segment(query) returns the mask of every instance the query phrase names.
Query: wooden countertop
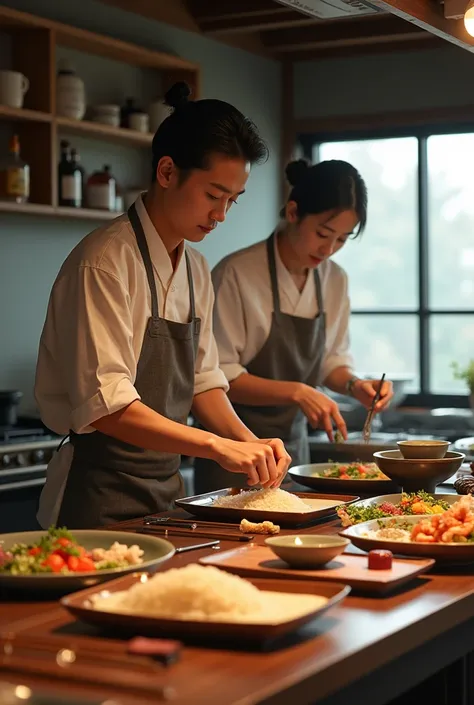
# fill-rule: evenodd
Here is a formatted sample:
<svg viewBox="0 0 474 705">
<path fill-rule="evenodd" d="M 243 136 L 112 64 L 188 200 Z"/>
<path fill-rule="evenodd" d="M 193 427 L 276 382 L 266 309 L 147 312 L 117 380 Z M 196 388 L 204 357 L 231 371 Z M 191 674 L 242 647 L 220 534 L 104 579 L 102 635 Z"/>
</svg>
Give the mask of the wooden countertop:
<svg viewBox="0 0 474 705">
<path fill-rule="evenodd" d="M 397 592 L 386 597 L 367 597 L 351 595 L 303 632 L 304 641 L 282 643 L 282 648 L 267 652 L 185 647 L 181 661 L 165 671 L 165 681 L 176 690 L 175 705 L 197 705 L 204 702 L 216 705 L 281 705 L 289 703 L 335 705 L 348 702 L 348 687 L 352 702 L 381 705 L 446 665 L 470 652 L 474 625 L 474 567 L 441 571 L 435 566 L 433 570 Z M 15 601 L 11 598 L 0 603 L 0 623 L 2 630 L 9 623 L 28 616 L 50 610 L 54 603 L 41 601 Z M 178 555 L 166 564 L 166 568 L 182 566 L 209 553 L 208 549 Z M 303 533 L 336 533 L 341 527 L 337 520 L 304 529 Z M 0 679 L 31 684 L 41 683 L 37 678 L 0 671 Z M 130 698 L 121 691 L 105 693 L 123 703 L 147 701 L 142 697 Z M 70 685 L 66 691 L 75 695 L 93 693 L 90 689 Z M 138 521 L 109 527 L 135 531 L 142 525 Z M 171 541 L 179 546 L 201 541 L 175 537 Z M 222 550 L 236 547 L 237 543 L 222 541 Z M 51 679 L 47 688 L 61 689 Z M 183 512 L 174 512 L 180 516 L 188 516 Z M 391 685 L 387 691 L 387 678 Z"/>
</svg>

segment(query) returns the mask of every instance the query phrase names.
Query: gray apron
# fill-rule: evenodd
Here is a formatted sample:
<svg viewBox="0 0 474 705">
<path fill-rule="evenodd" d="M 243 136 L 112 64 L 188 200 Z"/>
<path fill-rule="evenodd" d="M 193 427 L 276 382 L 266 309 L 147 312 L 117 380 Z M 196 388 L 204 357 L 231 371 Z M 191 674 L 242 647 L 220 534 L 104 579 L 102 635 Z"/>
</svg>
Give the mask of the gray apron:
<svg viewBox="0 0 474 705">
<path fill-rule="evenodd" d="M 326 323 L 320 279 L 317 269 L 314 270 L 315 288 L 319 314 L 311 319 L 299 317 L 281 312 L 275 257 L 275 234 L 267 240 L 267 251 L 273 299 L 273 309 L 270 333 L 262 348 L 246 367 L 248 373 L 266 379 L 301 382 L 313 387 L 317 384 L 325 349 L 326 335 Z M 279 406 L 253 406 L 233 404 L 235 411 L 252 432 L 260 438 L 281 438 L 292 459 L 292 465 L 306 464 L 310 462 L 306 417 L 297 405 Z M 246 487 L 247 475 L 228 472 L 214 462 L 196 458 L 195 465 L 195 489 L 198 494 L 226 487 Z"/>
<path fill-rule="evenodd" d="M 58 526 L 65 525 L 69 528 L 91 528 L 168 510 L 176 499 L 183 496 L 184 483 L 179 472 L 180 455 L 148 450 L 117 440 L 98 431 L 87 434 L 69 434 L 74 452 L 58 519 Z M 160 318 L 153 268 L 143 228 L 133 204 L 128 213 L 144 263 L 151 296 L 151 316 L 148 321 L 138 362 L 135 386 L 144 404 L 171 420 L 185 424 L 193 402 L 195 362 L 200 330 L 200 319 L 196 317 L 193 282 L 191 267 L 186 253 L 186 261 L 190 299 L 190 320 L 186 324 Z"/>
</svg>

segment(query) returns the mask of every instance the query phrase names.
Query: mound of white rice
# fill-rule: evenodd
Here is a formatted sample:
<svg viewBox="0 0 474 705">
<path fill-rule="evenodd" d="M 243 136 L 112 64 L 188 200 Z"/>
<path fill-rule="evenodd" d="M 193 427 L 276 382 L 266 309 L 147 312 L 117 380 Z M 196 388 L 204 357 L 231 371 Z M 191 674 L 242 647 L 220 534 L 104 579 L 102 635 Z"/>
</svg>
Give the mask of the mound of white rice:
<svg viewBox="0 0 474 705">
<path fill-rule="evenodd" d="M 267 592 L 261 591 L 248 581 L 211 566 L 203 566 L 196 564 L 190 564 L 185 567 L 156 574 L 145 582 L 138 582 L 127 590 L 110 594 L 104 591 L 92 597 L 92 605 L 96 609 L 112 612 L 163 618 L 196 621 L 260 623 L 283 622 L 322 607 L 327 602 L 327 598 L 315 595 L 298 595 L 297 599 L 291 594 Z"/>
<path fill-rule="evenodd" d="M 236 495 L 230 495 L 219 497 L 214 501 L 213 506 L 229 508 L 287 512 L 307 512 L 311 511 L 311 507 L 300 498 L 295 495 L 283 490 L 277 488 L 275 489 L 263 489 L 255 491 L 244 491 Z"/>
</svg>

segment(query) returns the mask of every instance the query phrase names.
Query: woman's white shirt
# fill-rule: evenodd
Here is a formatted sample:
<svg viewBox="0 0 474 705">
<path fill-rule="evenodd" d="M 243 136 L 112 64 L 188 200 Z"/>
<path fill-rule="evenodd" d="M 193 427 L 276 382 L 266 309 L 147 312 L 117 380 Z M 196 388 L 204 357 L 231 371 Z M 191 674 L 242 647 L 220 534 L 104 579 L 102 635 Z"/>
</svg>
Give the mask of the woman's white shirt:
<svg viewBox="0 0 474 705">
<path fill-rule="evenodd" d="M 246 371 L 246 367 L 262 348 L 270 332 L 273 308 L 273 301 L 268 263 L 266 240 L 227 256 L 212 270 L 212 277 L 215 293 L 214 318 L 214 333 L 218 348 L 221 368 L 230 382 Z M 353 366 L 353 361 L 349 347 L 349 329 L 350 305 L 346 274 L 340 266 L 331 260 L 326 260 L 317 267 L 321 282 L 324 309 L 326 313 L 326 345 L 318 384 L 322 385 L 324 381 L 333 370 L 341 366 Z M 281 312 L 304 318 L 312 318 L 319 314 L 313 272 L 309 272 L 301 293 L 281 260 L 275 242 L 275 256 Z"/>
</svg>

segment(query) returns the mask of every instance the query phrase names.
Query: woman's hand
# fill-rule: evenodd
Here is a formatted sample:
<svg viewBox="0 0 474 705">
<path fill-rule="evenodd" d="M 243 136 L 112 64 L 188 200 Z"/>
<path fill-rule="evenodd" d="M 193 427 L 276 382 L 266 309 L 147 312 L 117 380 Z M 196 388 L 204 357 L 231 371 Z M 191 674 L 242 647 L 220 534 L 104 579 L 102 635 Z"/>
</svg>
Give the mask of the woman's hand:
<svg viewBox="0 0 474 705">
<path fill-rule="evenodd" d="M 334 441 L 333 434 L 333 421 L 341 433 L 344 439 L 347 440 L 347 428 L 344 420 L 340 413 L 337 403 L 323 393 L 306 384 L 298 383 L 297 384 L 293 400 L 301 409 L 313 428 L 317 428 L 322 427 L 326 432 L 330 441 Z"/>
<path fill-rule="evenodd" d="M 351 392 L 353 397 L 356 399 L 367 408 L 370 408 L 373 400 L 377 393 L 380 384 L 380 380 L 366 380 L 358 379 L 353 383 Z M 379 400 L 375 406 L 375 412 L 377 413 L 387 408 L 393 396 L 393 385 L 391 381 L 384 381 Z"/>
</svg>

